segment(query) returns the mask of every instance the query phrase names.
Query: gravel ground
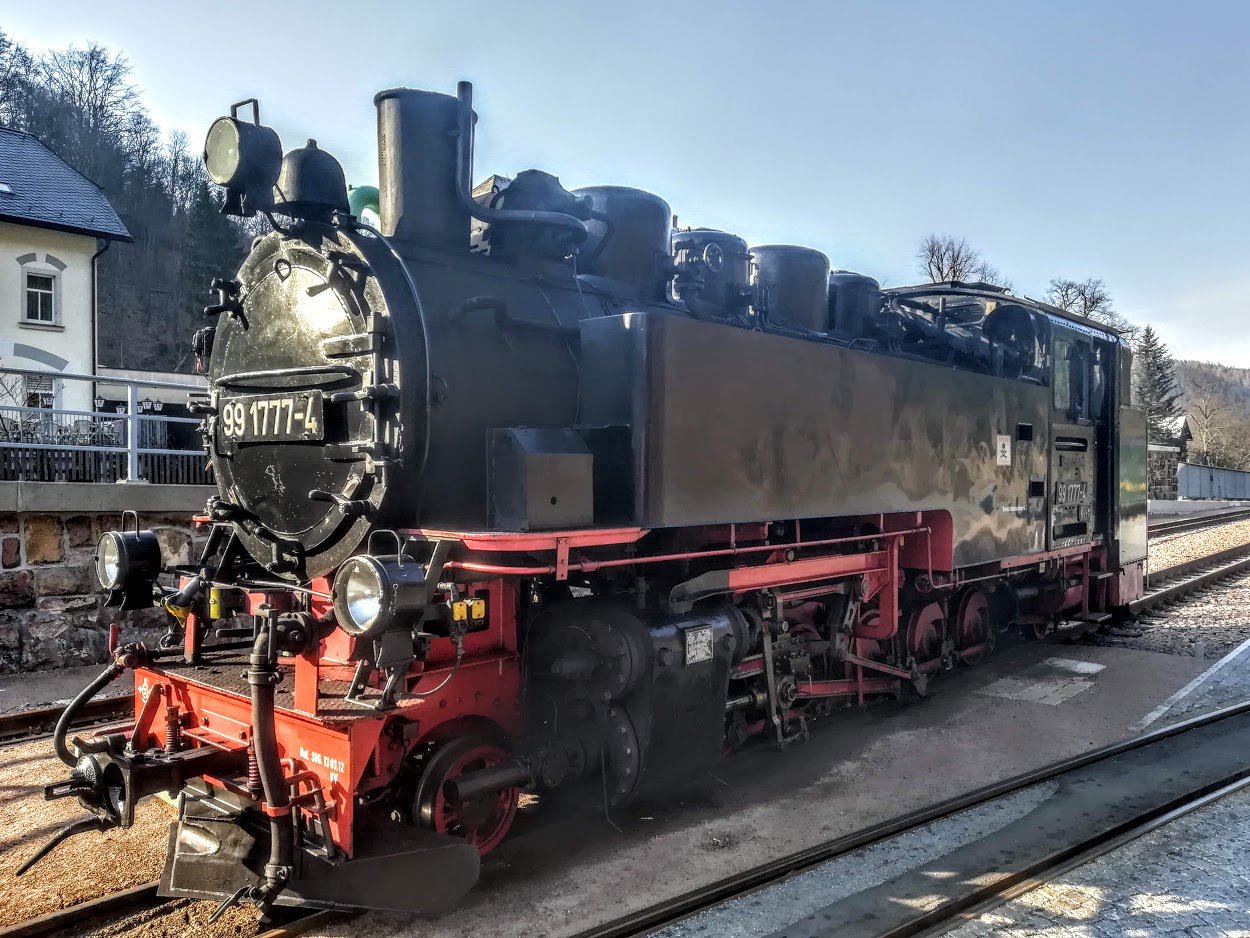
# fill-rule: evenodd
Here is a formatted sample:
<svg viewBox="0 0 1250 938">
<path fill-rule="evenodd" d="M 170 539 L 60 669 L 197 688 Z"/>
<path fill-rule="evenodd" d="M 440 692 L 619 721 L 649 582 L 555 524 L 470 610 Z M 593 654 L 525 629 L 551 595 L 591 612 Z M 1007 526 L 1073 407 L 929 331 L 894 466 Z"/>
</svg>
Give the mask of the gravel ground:
<svg viewBox="0 0 1250 938">
<path fill-rule="evenodd" d="M 1150 540 L 1147 572 L 1152 573 L 1182 563 L 1245 544 L 1250 542 L 1250 521 L 1241 521 L 1187 533 Z"/>
<path fill-rule="evenodd" d="M 50 741 L 44 739 L 0 748 L 0 812 L 5 820 L 0 829 L 0 877 L 5 902 L 0 903 L 0 927 L 16 924 L 81 902 L 156 880 L 164 861 L 166 831 L 175 811 L 160 799 L 148 799 L 138 807 L 135 826 L 129 831 L 88 832 L 69 839 L 20 879 L 13 878 L 14 870 L 57 830 L 85 814 L 75 798 L 44 802 L 43 785 L 65 778 L 68 771 L 52 754 Z"/>
<path fill-rule="evenodd" d="M 174 900 L 157 908 L 133 913 L 105 922 L 95 921 L 77 930 L 66 930 L 58 934 L 60 938 L 245 938 L 253 938 L 257 935 L 259 914 L 253 907 L 245 906 L 232 908 L 218 922 L 208 925 L 208 919 L 218 906 L 214 902 L 187 900 Z"/>
<path fill-rule="evenodd" d="M 174 817 L 173 807 L 159 798 L 146 799 L 137 808 L 135 826 L 128 831 L 88 832 L 69 839 L 19 880 L 12 872 L 56 830 L 84 814 L 75 798 L 44 802 L 42 786 L 67 774 L 52 752 L 49 740 L 41 739 L 0 749 L 0 811 L 6 820 L 0 832 L 0 877 L 5 902 L 0 903 L 0 928 L 158 879 L 164 860 L 167 827 Z M 234 908 L 212 926 L 206 922 L 217 906 L 213 902 L 178 900 L 158 908 L 136 911 L 60 933 L 65 938 L 123 938 L 236 938 L 256 935 L 259 915 L 253 907 Z"/>
<path fill-rule="evenodd" d="M 1133 624 L 1142 631 L 1141 637 L 1115 637 L 1097 633 L 1091 639 L 1095 644 L 1171 654 L 1196 654 L 1199 642 L 1204 656 L 1210 659 L 1222 657 L 1250 637 L 1250 576 L 1242 575 L 1205 589 L 1174 604 L 1162 606 L 1139 617 Z"/>
</svg>

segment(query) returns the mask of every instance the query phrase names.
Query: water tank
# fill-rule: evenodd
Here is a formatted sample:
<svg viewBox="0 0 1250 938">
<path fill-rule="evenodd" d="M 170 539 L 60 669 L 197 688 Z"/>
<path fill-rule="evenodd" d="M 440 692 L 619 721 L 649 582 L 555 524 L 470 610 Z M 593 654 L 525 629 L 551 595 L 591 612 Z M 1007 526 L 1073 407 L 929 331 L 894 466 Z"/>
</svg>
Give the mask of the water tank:
<svg viewBox="0 0 1250 938">
<path fill-rule="evenodd" d="M 880 284 L 875 279 L 855 272 L 836 270 L 829 275 L 829 330 L 842 336 L 859 337 L 865 334 L 867 325 L 880 309 L 881 301 Z"/>
<path fill-rule="evenodd" d="M 750 248 L 755 264 L 755 280 L 759 294 L 770 321 L 778 325 L 796 327 L 821 332 L 827 329 L 828 312 L 829 260 L 824 254 L 811 248 L 789 245 L 765 245 Z"/>
<path fill-rule="evenodd" d="M 662 198 L 645 191 L 621 186 L 598 186 L 578 189 L 572 194 L 589 201 L 591 212 L 586 224 L 591 234 L 577 255 L 578 273 L 608 280 L 629 287 L 639 298 L 660 303 L 666 298 L 670 261 L 671 208 Z"/>
<path fill-rule="evenodd" d="M 724 319 L 737 315 L 748 307 L 750 292 L 750 255 L 746 242 L 737 236 L 723 231 L 705 228 L 697 228 L 673 232 L 672 246 L 677 272 L 673 285 L 674 298 L 696 315 Z"/>
</svg>

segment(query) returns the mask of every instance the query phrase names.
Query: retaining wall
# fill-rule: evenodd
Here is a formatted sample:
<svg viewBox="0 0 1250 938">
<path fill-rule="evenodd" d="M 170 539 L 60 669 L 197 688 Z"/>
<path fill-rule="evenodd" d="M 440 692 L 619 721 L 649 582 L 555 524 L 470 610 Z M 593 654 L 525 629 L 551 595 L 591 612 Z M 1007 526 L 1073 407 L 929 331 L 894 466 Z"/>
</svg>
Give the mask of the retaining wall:
<svg viewBox="0 0 1250 938">
<path fill-rule="evenodd" d="M 101 534 L 121 526 L 123 507 L 138 510 L 141 526 L 156 530 L 165 563 L 188 563 L 199 544 L 191 525 L 191 516 L 202 511 L 210 489 L 197 486 L 111 485 L 60 483 L 0 483 L 0 674 L 97 663 L 107 660 L 107 634 L 110 623 L 120 622 L 124 636 L 152 641 L 164 626 L 165 614 L 157 608 L 124 613 L 105 608 L 94 574 L 94 547 Z"/>
<path fill-rule="evenodd" d="M 1180 460 L 1180 447 L 1152 444 L 1148 446 L 1147 463 L 1148 500 L 1175 500 L 1178 496 L 1178 468 Z"/>
</svg>

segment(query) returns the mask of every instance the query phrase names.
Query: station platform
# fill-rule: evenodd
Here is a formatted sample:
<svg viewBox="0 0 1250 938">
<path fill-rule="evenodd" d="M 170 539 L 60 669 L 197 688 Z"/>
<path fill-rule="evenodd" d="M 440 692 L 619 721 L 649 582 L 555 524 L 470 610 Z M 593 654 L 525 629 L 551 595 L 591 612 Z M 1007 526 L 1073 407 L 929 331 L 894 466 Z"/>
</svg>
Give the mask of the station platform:
<svg viewBox="0 0 1250 938">
<path fill-rule="evenodd" d="M 1178 499 L 1176 500 L 1149 500 L 1148 505 L 1148 516 L 1152 519 L 1161 519 L 1167 517 L 1180 517 L 1193 514 L 1203 514 L 1232 509 L 1250 507 L 1250 501 L 1241 500 L 1195 499 Z"/>
<path fill-rule="evenodd" d="M 1250 938 L 1250 789 L 1241 790 L 1158 829 L 948 932 L 957 938 L 1096 938 L 1138 935 L 1165 938 Z M 1141 724 L 1153 728 L 1250 699 L 1250 645 L 1249 641 L 1195 679 L 1194 686 L 1161 712 L 1147 714 Z"/>
<path fill-rule="evenodd" d="M 1198 810 L 985 913 L 959 922 L 947 934 L 968 938 L 1109 938 L 1113 936 L 1250 936 L 1250 790 L 1243 790 Z M 932 902 L 945 895 L 942 875 L 953 876 L 957 853 L 992 841 L 1011 825 L 1029 825 L 1032 816 L 1044 827 L 1048 802 L 1064 792 L 1061 781 L 1038 784 L 832 860 L 772 886 L 714 908 L 659 932 L 661 938 L 832 937 L 855 916 L 843 909 L 864 909 L 864 902 L 891 901 L 913 908 L 927 898 L 913 894 L 916 877 L 932 877 Z M 973 693 L 1040 709 L 1073 707 L 1110 675 L 1090 656 L 1050 657 L 980 687 Z M 1250 699 L 1250 645 L 1248 641 L 1218 661 L 1211 663 L 1158 705 L 1142 714 L 1126 737 Z M 892 921 L 890 909 L 881 908 L 881 924 Z M 853 933 L 871 933 L 865 921 Z M 942 865 L 949 854 L 953 867 Z"/>
</svg>

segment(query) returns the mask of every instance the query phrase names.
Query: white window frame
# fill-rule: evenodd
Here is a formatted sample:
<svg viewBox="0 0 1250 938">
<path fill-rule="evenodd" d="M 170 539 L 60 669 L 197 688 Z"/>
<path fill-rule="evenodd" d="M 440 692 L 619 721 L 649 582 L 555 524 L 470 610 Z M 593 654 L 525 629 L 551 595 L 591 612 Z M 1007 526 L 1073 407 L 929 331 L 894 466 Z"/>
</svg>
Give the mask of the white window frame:
<svg viewBox="0 0 1250 938">
<path fill-rule="evenodd" d="M 50 327 L 59 327 L 61 323 L 60 282 L 59 272 L 54 270 L 34 269 L 28 266 L 23 268 L 21 314 L 20 322 L 27 325 Z M 32 276 L 51 280 L 51 290 L 50 301 L 52 318 L 48 320 L 30 318 L 28 314 L 28 300 L 31 289 L 29 280 Z M 40 288 L 39 293 L 45 295 L 45 291 Z"/>
<path fill-rule="evenodd" d="M 23 376 L 23 383 L 22 406 L 49 410 L 55 409 L 60 390 L 60 380 L 53 373 Z M 48 395 L 48 403 L 30 403 L 30 398 L 35 395 L 44 395 Z M 39 386 L 46 387 L 48 391 L 41 391 Z"/>
</svg>

